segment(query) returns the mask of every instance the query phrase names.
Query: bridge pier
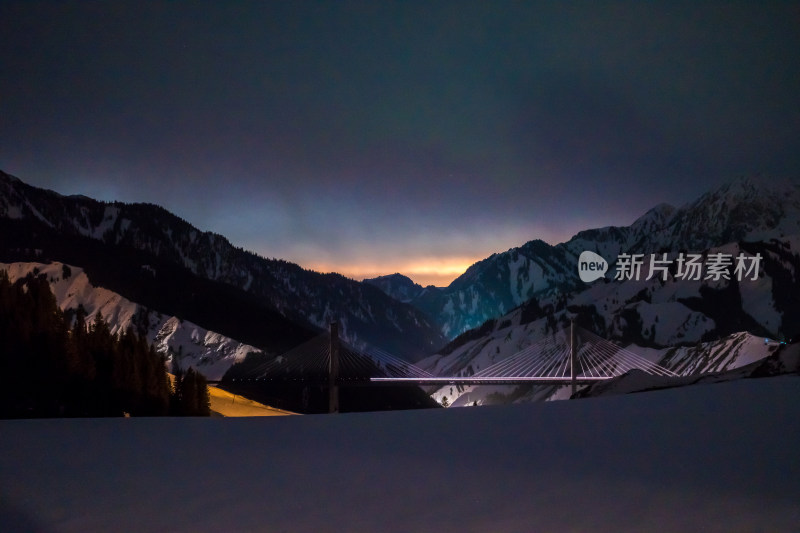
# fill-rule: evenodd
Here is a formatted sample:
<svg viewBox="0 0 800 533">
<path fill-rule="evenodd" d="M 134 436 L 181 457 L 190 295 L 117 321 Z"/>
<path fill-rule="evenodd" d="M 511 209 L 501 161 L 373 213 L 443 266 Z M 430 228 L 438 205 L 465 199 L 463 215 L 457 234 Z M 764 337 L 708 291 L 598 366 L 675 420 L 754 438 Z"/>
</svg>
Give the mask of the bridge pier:
<svg viewBox="0 0 800 533">
<path fill-rule="evenodd" d="M 329 371 L 329 413 L 339 413 L 339 393 L 338 389 L 339 367 L 339 349 L 338 326 L 338 322 L 331 322 L 330 327 L 330 346 Z"/>
<path fill-rule="evenodd" d="M 570 365 L 571 387 L 571 394 L 575 395 L 577 387 L 576 378 L 576 355 L 577 347 L 575 327 L 575 322 L 573 317 L 570 322 Z"/>
</svg>

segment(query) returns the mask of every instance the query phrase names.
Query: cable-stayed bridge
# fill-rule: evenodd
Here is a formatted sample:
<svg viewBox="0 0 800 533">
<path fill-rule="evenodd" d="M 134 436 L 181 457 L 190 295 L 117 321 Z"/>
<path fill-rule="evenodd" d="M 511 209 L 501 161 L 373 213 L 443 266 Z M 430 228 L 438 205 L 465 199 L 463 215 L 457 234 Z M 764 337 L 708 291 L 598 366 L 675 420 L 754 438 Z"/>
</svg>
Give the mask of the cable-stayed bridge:
<svg viewBox="0 0 800 533">
<path fill-rule="evenodd" d="M 511 356 L 475 373 L 450 377 L 418 376 L 400 377 L 375 377 L 372 382 L 412 382 L 420 384 L 458 384 L 471 385 L 494 384 L 585 384 L 617 377 L 633 369 L 638 369 L 654 375 L 677 376 L 675 373 L 638 355 L 577 326 L 573 326 L 546 337 Z"/>
<path fill-rule="evenodd" d="M 528 384 L 571 385 L 574 393 L 577 385 L 592 383 L 617 377 L 633 369 L 638 369 L 650 374 L 664 376 L 678 376 L 675 373 L 611 342 L 573 324 L 478 372 L 460 371 L 458 375 L 436 375 L 388 353 L 374 348 L 357 350 L 338 338 L 338 328 L 334 322 L 330 330 L 283 354 L 254 367 L 236 380 L 294 382 L 329 386 L 331 411 L 338 410 L 338 387 L 348 385 L 444 385 L 448 384 L 471 385 L 511 385 Z"/>
</svg>

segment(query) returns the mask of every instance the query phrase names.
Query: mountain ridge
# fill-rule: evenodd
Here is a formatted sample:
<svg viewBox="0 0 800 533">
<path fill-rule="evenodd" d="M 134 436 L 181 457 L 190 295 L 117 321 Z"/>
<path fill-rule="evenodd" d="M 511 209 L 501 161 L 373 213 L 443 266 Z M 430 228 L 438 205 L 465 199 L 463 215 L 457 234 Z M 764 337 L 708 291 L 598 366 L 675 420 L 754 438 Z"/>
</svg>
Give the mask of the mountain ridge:
<svg viewBox="0 0 800 533">
<path fill-rule="evenodd" d="M 233 339 L 241 345 L 276 355 L 312 336 L 336 319 L 343 338 L 355 346 L 373 345 L 433 368 L 446 364 L 451 376 L 506 357 L 575 320 L 577 324 L 619 344 L 660 351 L 661 364 L 679 365 L 675 353 L 697 353 L 696 346 L 710 346 L 721 339 L 753 347 L 752 336 L 791 337 L 800 333 L 800 189 L 794 184 L 771 185 L 747 179 L 735 180 L 678 208 L 659 203 L 628 225 L 588 229 L 555 246 L 538 239 L 478 261 L 446 288 L 422 287 L 404 275 L 394 274 L 357 282 L 335 273 L 320 274 L 279 259 L 267 259 L 235 247 L 221 235 L 201 231 L 158 205 L 106 202 L 39 189 L 0 171 L 0 262 L 28 261 L 69 263 L 85 272 L 91 284 L 112 290 L 152 312 L 158 311 L 176 318 L 158 326 L 159 336 L 179 338 L 177 319 Z M 760 259 L 758 278 L 678 279 L 675 262 L 678 253 L 696 254 L 706 262 L 713 254 Z M 667 256 L 671 266 L 662 276 L 649 276 L 647 266 L 636 279 L 614 279 L 622 253 Z M 578 256 L 588 249 L 609 261 L 604 277 L 588 284 L 579 279 Z M 537 399 L 560 397 L 558 391 L 537 391 Z M 223 367 L 241 358 L 241 350 L 224 360 Z M 752 337 L 743 344 L 742 331 Z M 442 398 L 444 388 L 433 395 Z"/>
<path fill-rule="evenodd" d="M 748 362 L 766 356 L 767 338 L 795 341 L 800 333 L 800 257 L 800 205 L 796 186 L 764 190 L 735 184 L 706 195 L 675 211 L 662 207 L 649 211 L 629 227 L 586 230 L 560 247 L 569 261 L 563 264 L 564 272 L 578 280 L 577 256 L 584 250 L 594 250 L 610 262 L 605 277 L 591 283 L 575 281 L 573 290 L 542 292 L 510 312 L 484 321 L 481 326 L 459 335 L 438 353 L 419 363 L 426 369 L 446 368 L 448 375 L 468 374 L 511 356 L 572 322 L 633 351 L 649 353 L 653 361 L 679 373 L 729 370 L 740 364 L 725 358 L 730 354 L 741 354 L 740 360 Z M 716 256 L 759 258 L 758 274 L 735 275 L 731 264 L 725 277 L 704 276 L 686 279 L 678 275 L 676 259 L 679 253 L 696 253 L 703 263 Z M 569 397 L 565 390 L 547 389 L 479 392 L 456 387 L 442 387 L 433 396 L 457 405 L 473 401 L 537 401 Z M 617 280 L 615 255 L 623 252 L 642 253 L 645 264 L 640 277 Z M 649 277 L 650 252 L 660 260 L 665 252 L 671 264 L 666 272 Z M 741 239 L 704 248 L 670 249 L 666 245 L 702 246 L 731 238 Z M 718 234 L 703 234 L 703 223 L 720 222 L 710 227 Z"/>
<path fill-rule="evenodd" d="M 37 263 L 0 263 L 0 271 L 6 271 L 12 283 L 29 275 L 45 275 L 59 307 L 63 311 L 74 310 L 81 307 L 85 310 L 87 321 L 92 321 L 100 314 L 109 325 L 111 333 L 117 335 L 132 327 L 141 331 L 158 352 L 164 355 L 170 369 L 174 362 L 185 371 L 191 367 L 203 374 L 208 380 L 220 380 L 232 364 L 243 359 L 248 353 L 259 351 L 256 347 L 243 343 L 174 316 L 169 316 L 143 306 L 107 289 L 93 285 L 81 267 L 54 262 L 49 264 Z"/>
<path fill-rule="evenodd" d="M 585 289 L 586 285 L 578 278 L 576 269 L 579 255 L 585 250 L 596 252 L 609 262 L 606 278 L 613 277 L 617 258 L 622 253 L 640 253 L 644 254 L 685 251 L 698 252 L 738 242 L 751 243 L 800 235 L 800 188 L 796 183 L 788 181 L 777 183 L 746 177 L 733 180 L 680 207 L 661 203 L 648 210 L 628 226 L 611 226 L 582 230 L 566 242 L 554 245 L 535 239 L 505 252 L 496 253 L 474 264 L 449 286 L 411 301 L 439 321 L 444 335 L 452 340 L 460 334 L 483 324 L 486 320 L 497 319 L 518 306 L 525 305 L 532 299 L 552 299 L 558 294 L 566 294 Z"/>
<path fill-rule="evenodd" d="M 88 250 L 88 255 L 101 253 L 93 243 L 101 243 L 109 255 L 129 254 L 146 263 L 156 261 L 186 270 L 191 274 L 210 281 L 224 283 L 261 299 L 261 305 L 268 307 L 291 321 L 310 328 L 326 328 L 331 321 L 339 322 L 341 335 L 353 344 L 373 344 L 413 360 L 427 355 L 443 344 L 444 340 L 428 316 L 412 306 L 396 301 L 375 287 L 348 279 L 338 274 L 319 274 L 284 260 L 264 258 L 235 247 L 220 235 L 199 230 L 162 207 L 152 204 L 130 204 L 102 202 L 86 198 L 70 197 L 28 185 L 21 180 L 0 171 L 0 219 L 22 234 L 11 238 L 16 244 L 12 246 L 0 244 L 0 252 L 6 260 L 29 259 L 32 254 L 24 257 L 25 240 L 44 242 L 45 248 L 58 248 L 56 240 L 62 237 L 71 239 L 75 248 Z M 47 257 L 48 251 L 42 247 L 40 257 Z M 72 263 L 83 266 L 79 256 Z"/>
<path fill-rule="evenodd" d="M 363 280 L 363 283 L 375 286 L 388 295 L 399 301 L 406 303 L 412 301 L 421 294 L 426 288 L 416 283 L 408 277 L 399 273 L 395 273 L 388 275 L 380 276 L 373 278 Z M 427 289 L 436 289 L 432 285 Z"/>
</svg>

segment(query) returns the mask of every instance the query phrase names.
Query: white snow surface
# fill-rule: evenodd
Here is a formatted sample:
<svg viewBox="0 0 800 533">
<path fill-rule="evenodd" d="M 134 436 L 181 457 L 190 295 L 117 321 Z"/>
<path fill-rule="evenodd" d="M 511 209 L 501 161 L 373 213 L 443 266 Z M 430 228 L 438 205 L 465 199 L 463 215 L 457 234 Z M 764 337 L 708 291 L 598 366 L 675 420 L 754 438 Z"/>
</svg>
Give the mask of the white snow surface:
<svg viewBox="0 0 800 533">
<path fill-rule="evenodd" d="M 243 360 L 247 353 L 258 349 L 173 316 L 164 316 L 156 312 L 150 312 L 149 319 L 148 342 L 155 345 L 158 352 L 167 355 L 167 362 L 171 363 L 173 357 L 177 357 L 182 368 L 192 367 L 210 380 L 219 380 L 233 363 Z M 143 307 L 110 290 L 92 285 L 82 268 L 70 265 L 71 277 L 62 279 L 62 263 L 54 262 L 49 264 L 33 263 L 0 263 L 0 270 L 7 271 L 12 281 L 22 278 L 36 269 L 47 276 L 59 306 L 62 310 L 75 309 L 81 304 L 86 309 L 89 321 L 93 320 L 99 311 L 110 325 L 112 333 L 120 333 L 132 324 L 132 319 Z M 143 264 L 143 268 L 152 268 Z"/>
<path fill-rule="evenodd" d="M 375 531 L 389 533 L 460 531 L 465 532 L 589 531 L 600 532 L 689 531 L 720 532 L 796 532 L 800 519 L 800 463 L 797 458 L 800 430 L 795 401 L 800 395 L 800 377 L 783 376 L 592 399 L 496 407 L 246 419 L 73 419 L 0 421 L 0 530 L 72 533 L 91 531 L 147 532 L 164 531 L 219 532 L 223 531 L 328 532 Z"/>
</svg>

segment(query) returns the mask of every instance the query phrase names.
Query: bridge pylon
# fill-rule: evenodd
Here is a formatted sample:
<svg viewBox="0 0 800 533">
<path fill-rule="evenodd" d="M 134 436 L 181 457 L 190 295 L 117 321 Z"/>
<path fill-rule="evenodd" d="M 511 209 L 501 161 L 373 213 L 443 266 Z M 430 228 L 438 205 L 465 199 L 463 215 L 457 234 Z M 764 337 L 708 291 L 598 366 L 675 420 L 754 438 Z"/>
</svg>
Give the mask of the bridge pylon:
<svg viewBox="0 0 800 533">
<path fill-rule="evenodd" d="M 571 388 L 571 394 L 574 395 L 577 389 L 577 385 L 576 380 L 577 376 L 576 367 L 576 356 L 578 347 L 575 326 L 575 320 L 573 317 L 570 322 L 570 366 Z"/>
<path fill-rule="evenodd" d="M 338 322 L 330 322 L 330 342 L 329 373 L 329 413 L 339 413 L 339 394 L 338 385 L 340 365 L 339 357 L 340 355 L 340 346 L 338 334 Z"/>
</svg>

